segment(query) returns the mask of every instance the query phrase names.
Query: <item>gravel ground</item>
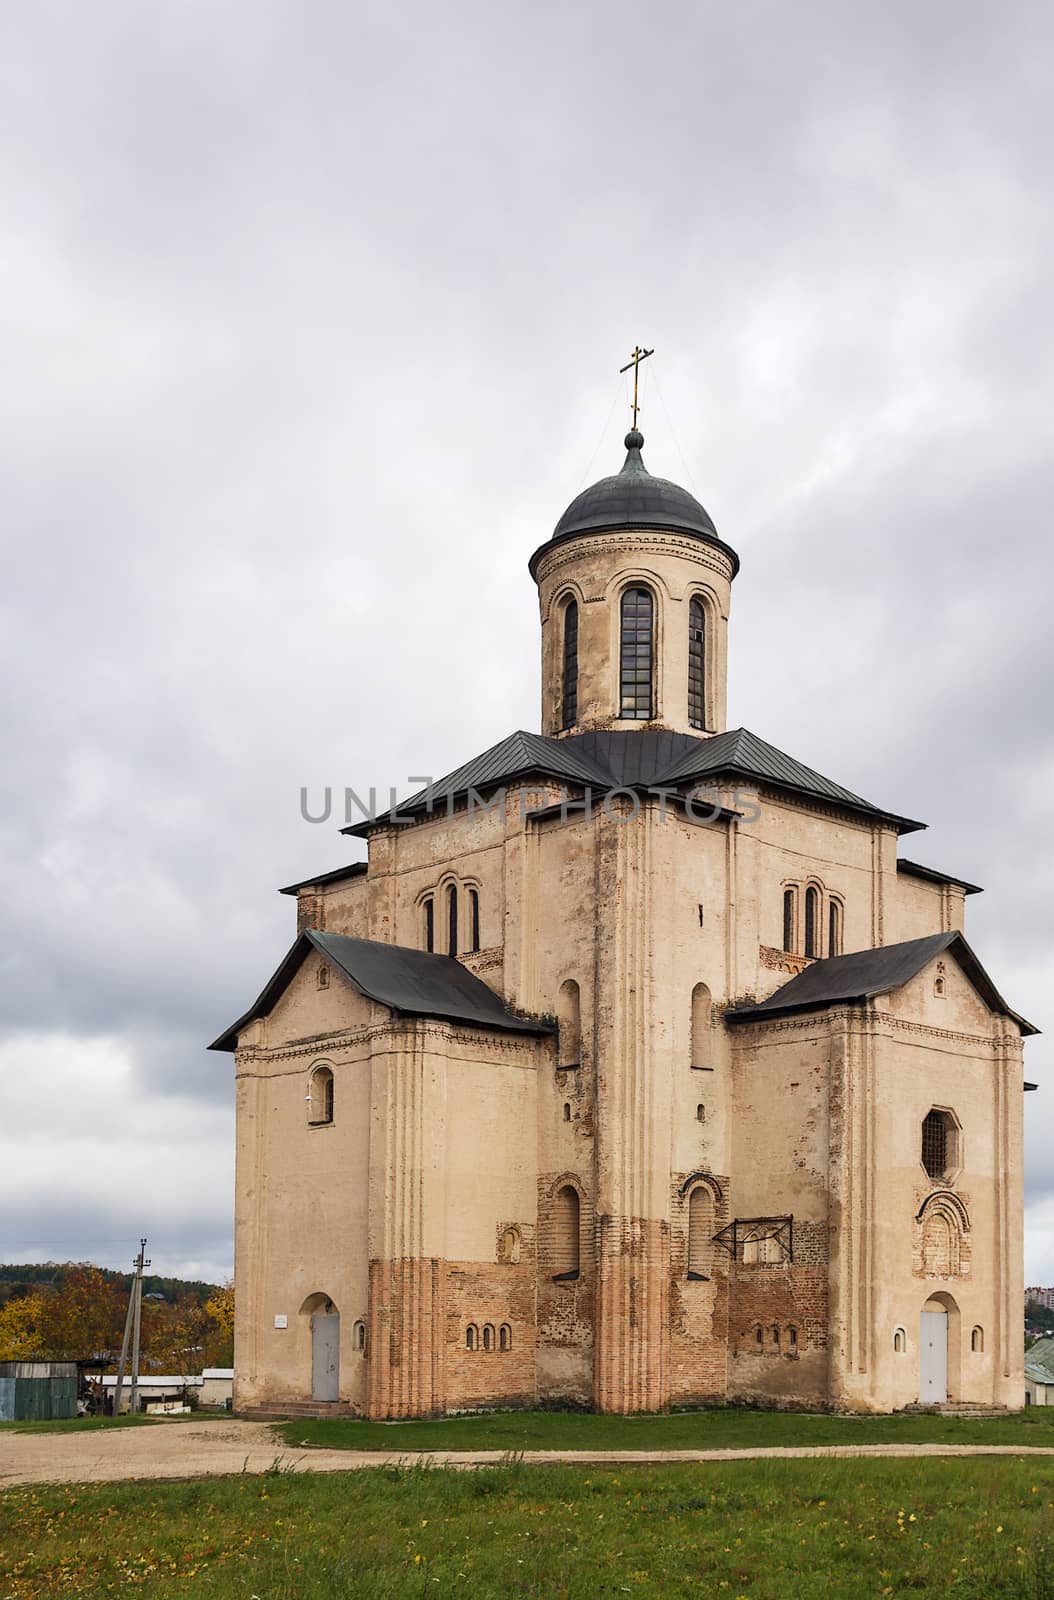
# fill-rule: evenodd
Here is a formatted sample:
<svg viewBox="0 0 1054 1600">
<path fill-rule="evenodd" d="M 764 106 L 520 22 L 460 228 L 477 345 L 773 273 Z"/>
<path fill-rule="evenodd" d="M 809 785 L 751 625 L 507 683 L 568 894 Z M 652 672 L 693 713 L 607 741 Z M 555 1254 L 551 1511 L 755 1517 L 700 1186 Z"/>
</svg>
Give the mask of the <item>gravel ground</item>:
<svg viewBox="0 0 1054 1600">
<path fill-rule="evenodd" d="M 266 1423 L 232 1420 L 197 1423 L 176 1422 L 149 1427 L 64 1433 L 0 1432 L 0 1488 L 29 1483 L 60 1483 L 172 1478 L 266 1472 L 277 1464 L 284 1471 L 333 1472 L 419 1461 L 458 1468 L 497 1464 L 508 1458 L 500 1451 L 436 1451 L 421 1455 L 396 1452 L 288 1449 Z M 1054 1456 L 1054 1448 L 1027 1449 L 1016 1446 L 958 1446 L 905 1444 L 755 1449 L 644 1451 L 527 1451 L 520 1457 L 525 1463 L 598 1465 L 683 1463 L 764 1458 L 965 1456 L 1002 1455 L 1022 1457 Z"/>
</svg>

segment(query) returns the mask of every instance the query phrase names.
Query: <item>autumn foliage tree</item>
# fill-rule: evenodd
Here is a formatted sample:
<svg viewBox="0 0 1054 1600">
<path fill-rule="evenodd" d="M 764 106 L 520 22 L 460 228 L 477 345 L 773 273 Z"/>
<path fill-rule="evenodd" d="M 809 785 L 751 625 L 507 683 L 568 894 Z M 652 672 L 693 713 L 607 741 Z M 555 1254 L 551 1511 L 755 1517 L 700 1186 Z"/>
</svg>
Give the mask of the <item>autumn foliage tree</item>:
<svg viewBox="0 0 1054 1600">
<path fill-rule="evenodd" d="M 0 1361 L 99 1359 L 114 1367 L 121 1345 L 132 1281 L 84 1263 L 57 1268 L 55 1282 L 16 1296 L 0 1307 Z M 191 1291 L 166 1299 L 144 1298 L 141 1322 L 141 1370 L 185 1375 L 200 1372 L 205 1365 L 228 1366 L 232 1363 L 233 1289 L 217 1287 L 206 1301 Z"/>
</svg>

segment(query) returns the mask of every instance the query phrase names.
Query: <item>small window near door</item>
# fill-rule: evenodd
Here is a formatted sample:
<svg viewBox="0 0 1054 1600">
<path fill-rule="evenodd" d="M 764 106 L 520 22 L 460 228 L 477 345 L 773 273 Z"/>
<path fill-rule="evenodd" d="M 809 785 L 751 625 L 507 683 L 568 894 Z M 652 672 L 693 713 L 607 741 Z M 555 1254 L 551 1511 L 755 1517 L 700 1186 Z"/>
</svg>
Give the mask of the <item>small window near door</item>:
<svg viewBox="0 0 1054 1600">
<path fill-rule="evenodd" d="M 353 1327 L 353 1347 L 356 1352 L 363 1352 L 365 1348 L 365 1326 L 363 1320 L 357 1320 Z"/>
<path fill-rule="evenodd" d="M 984 1334 L 982 1326 L 976 1326 L 972 1329 L 971 1336 L 971 1351 L 975 1353 L 983 1353 L 984 1349 Z"/>
<path fill-rule="evenodd" d="M 894 1352 L 898 1354 L 902 1354 L 906 1352 L 906 1335 L 905 1331 L 901 1326 L 894 1330 L 893 1342 Z"/>
</svg>

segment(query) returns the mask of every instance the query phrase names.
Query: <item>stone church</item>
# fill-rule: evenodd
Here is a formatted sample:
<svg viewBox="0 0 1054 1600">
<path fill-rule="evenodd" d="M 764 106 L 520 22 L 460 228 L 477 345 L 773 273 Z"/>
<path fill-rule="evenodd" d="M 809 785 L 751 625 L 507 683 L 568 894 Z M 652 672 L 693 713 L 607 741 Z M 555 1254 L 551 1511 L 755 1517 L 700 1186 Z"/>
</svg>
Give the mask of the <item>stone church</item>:
<svg viewBox="0 0 1054 1600">
<path fill-rule="evenodd" d="M 622 469 L 579 494 L 529 561 L 541 618 L 542 732 L 516 731 L 397 808 L 344 830 L 366 841 L 369 859 L 285 888 L 297 901 L 297 938 L 255 1003 L 211 1047 L 234 1053 L 237 1102 L 235 1406 L 244 1411 L 321 1410 L 395 1419 L 476 1408 L 565 1404 L 618 1413 L 732 1400 L 882 1412 L 920 1402 L 1019 1407 L 1022 1403 L 1022 1038 L 1036 1030 L 1009 1008 L 963 935 L 965 902 L 976 886 L 900 854 L 900 840 L 923 825 L 863 798 L 726 718 L 727 629 L 738 558 L 695 497 L 646 469 L 635 427 Z"/>
</svg>

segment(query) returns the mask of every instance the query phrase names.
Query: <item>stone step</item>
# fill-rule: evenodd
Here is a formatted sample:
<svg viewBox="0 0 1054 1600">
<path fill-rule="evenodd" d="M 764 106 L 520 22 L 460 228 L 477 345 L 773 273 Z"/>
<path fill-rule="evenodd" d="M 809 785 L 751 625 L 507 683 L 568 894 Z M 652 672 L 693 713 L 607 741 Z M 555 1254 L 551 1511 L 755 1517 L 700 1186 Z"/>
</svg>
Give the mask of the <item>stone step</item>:
<svg viewBox="0 0 1054 1600">
<path fill-rule="evenodd" d="M 265 1421 L 278 1420 L 296 1420 L 302 1418 L 350 1418 L 359 1415 L 348 1402 L 289 1401 L 242 1409 L 237 1414 L 248 1419 Z"/>
<path fill-rule="evenodd" d="M 971 1417 L 982 1418 L 1007 1416 L 1011 1414 L 1009 1407 L 965 1402 L 948 1402 L 940 1405 L 913 1404 L 903 1408 L 904 1414 L 917 1415 L 936 1415 L 950 1417 Z"/>
</svg>

